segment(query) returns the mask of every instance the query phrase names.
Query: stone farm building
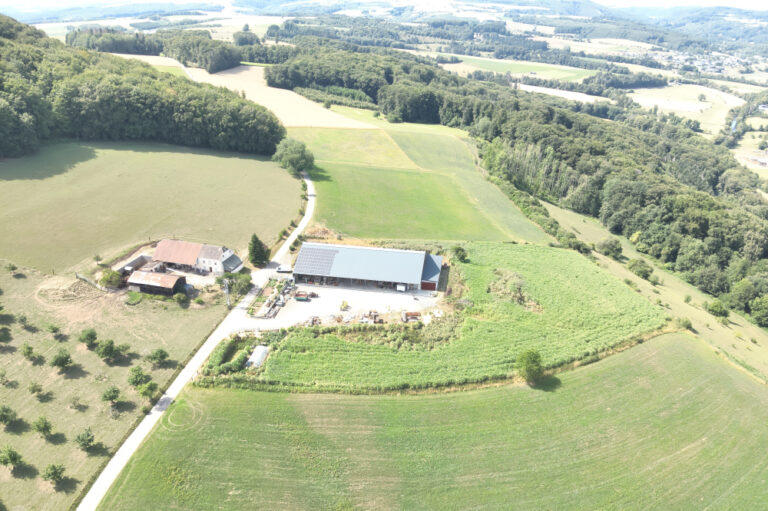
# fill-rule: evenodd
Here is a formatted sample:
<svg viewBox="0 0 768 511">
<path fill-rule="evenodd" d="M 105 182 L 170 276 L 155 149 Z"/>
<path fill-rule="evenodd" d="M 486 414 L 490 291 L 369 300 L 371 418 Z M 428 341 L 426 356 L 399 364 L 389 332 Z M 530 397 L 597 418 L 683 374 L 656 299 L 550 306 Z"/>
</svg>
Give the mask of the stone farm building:
<svg viewBox="0 0 768 511">
<path fill-rule="evenodd" d="M 401 290 L 436 290 L 442 269 L 443 258 L 424 251 L 416 251 L 316 243 L 304 243 L 299 252 L 293 271 L 296 282 L 303 283 L 338 284 L 379 287 Z"/>
<path fill-rule="evenodd" d="M 220 275 L 226 272 L 238 272 L 243 266 L 243 261 L 230 249 L 224 247 L 168 239 L 159 241 L 152 260 L 183 271 L 195 271 Z"/>
<path fill-rule="evenodd" d="M 159 273 L 143 271 L 134 271 L 129 277 L 127 282 L 129 290 L 150 294 L 157 294 L 170 296 L 185 290 L 186 280 L 184 276 L 175 275 L 164 273 Z"/>
</svg>

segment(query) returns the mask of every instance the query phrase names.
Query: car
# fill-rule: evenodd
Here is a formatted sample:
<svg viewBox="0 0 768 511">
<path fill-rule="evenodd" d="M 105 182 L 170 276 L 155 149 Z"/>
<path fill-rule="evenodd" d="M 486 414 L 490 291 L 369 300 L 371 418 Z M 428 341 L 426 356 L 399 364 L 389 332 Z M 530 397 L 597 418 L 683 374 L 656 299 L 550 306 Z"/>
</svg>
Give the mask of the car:
<svg viewBox="0 0 768 511">
<path fill-rule="evenodd" d="M 277 273 L 291 273 L 292 271 L 292 269 L 290 265 L 281 265 L 276 269 Z"/>
</svg>

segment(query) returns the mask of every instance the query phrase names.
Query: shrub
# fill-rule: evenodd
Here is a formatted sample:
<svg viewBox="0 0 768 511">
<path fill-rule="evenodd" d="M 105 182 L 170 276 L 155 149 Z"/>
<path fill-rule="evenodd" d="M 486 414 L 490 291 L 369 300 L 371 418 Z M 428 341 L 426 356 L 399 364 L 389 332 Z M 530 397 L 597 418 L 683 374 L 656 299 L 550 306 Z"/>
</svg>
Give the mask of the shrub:
<svg viewBox="0 0 768 511">
<path fill-rule="evenodd" d="M 34 351 L 31 345 L 30 344 L 25 342 L 22 346 L 21 349 L 21 353 L 24 358 L 28 360 L 32 360 L 34 357 Z"/>
<path fill-rule="evenodd" d="M 515 366 L 518 373 L 522 377 L 529 383 L 534 383 L 541 378 L 543 371 L 541 363 L 541 356 L 539 352 L 534 350 L 529 350 L 522 353 L 518 358 Z"/>
<path fill-rule="evenodd" d="M 201 297 L 197 297 L 196 299 L 195 297 L 194 303 L 196 303 L 198 305 L 204 305 L 204 301 Z"/>
<path fill-rule="evenodd" d="M 81 450 L 86 451 L 90 449 L 95 443 L 95 437 L 91 430 L 91 428 L 89 427 L 75 437 L 75 442 Z"/>
<path fill-rule="evenodd" d="M 69 368 L 73 364 L 71 356 L 67 350 L 61 347 L 53 357 L 50 362 L 50 366 L 58 368 L 60 371 L 64 371 Z"/>
<path fill-rule="evenodd" d="M 596 246 L 596 250 L 601 253 L 607 256 L 617 260 L 621 259 L 622 253 L 622 247 L 620 242 L 617 238 L 609 237 L 599 242 Z"/>
<path fill-rule="evenodd" d="M 8 445 L 6 445 L 0 453 L 0 465 L 6 466 L 10 466 L 14 468 L 21 465 L 23 463 L 23 459 L 20 453 Z"/>
<path fill-rule="evenodd" d="M 688 330 L 692 330 L 693 329 L 691 320 L 687 318 L 679 317 L 681 318 L 676 318 L 675 322 L 678 327 L 683 328 Z"/>
<path fill-rule="evenodd" d="M 146 356 L 146 360 L 150 362 L 153 367 L 157 367 L 165 363 L 169 356 L 169 354 L 163 348 L 159 348 L 154 350 Z"/>
<path fill-rule="evenodd" d="M 96 354 L 106 362 L 112 362 L 124 356 L 130 350 L 130 346 L 127 344 L 115 345 L 114 341 L 110 340 L 102 340 L 97 345 L 95 349 Z"/>
<path fill-rule="evenodd" d="M 96 346 L 97 334 L 94 328 L 83 329 L 78 338 L 78 342 L 85 343 L 88 349 L 92 349 Z"/>
<path fill-rule="evenodd" d="M 6 425 L 16 420 L 17 416 L 16 412 L 7 405 L 2 405 L 0 408 L 0 424 Z"/>
<path fill-rule="evenodd" d="M 41 384 L 35 382 L 31 382 L 28 387 L 29 394 L 36 395 L 36 396 L 41 394 L 43 389 Z"/>
<path fill-rule="evenodd" d="M 143 384 L 138 387 L 138 391 L 140 395 L 150 400 L 158 390 L 158 383 L 149 381 Z"/>
<path fill-rule="evenodd" d="M 47 437 L 51 434 L 52 430 L 52 423 L 44 416 L 40 416 L 32 425 L 33 429 L 43 437 Z"/>
<path fill-rule="evenodd" d="M 151 376 L 145 373 L 140 366 L 136 366 L 130 369 L 128 379 L 128 383 L 133 387 L 138 387 L 150 381 Z"/>
<path fill-rule="evenodd" d="M 184 306 L 189 304 L 189 297 L 184 293 L 180 292 L 173 295 L 173 299 L 181 306 Z"/>
<path fill-rule="evenodd" d="M 42 476 L 43 479 L 52 483 L 55 485 L 62 481 L 64 476 L 65 469 L 64 465 L 60 464 L 49 464 L 44 470 Z"/>
<path fill-rule="evenodd" d="M 120 273 L 112 270 L 106 270 L 99 281 L 100 285 L 107 287 L 116 288 L 120 286 L 122 282 L 122 277 Z"/>
<path fill-rule="evenodd" d="M 728 318 L 730 310 L 719 300 L 717 299 L 712 302 L 704 304 L 706 310 L 713 315 L 717 317 L 721 317 Z"/>
<path fill-rule="evenodd" d="M 630 271 L 634 273 L 640 277 L 647 280 L 651 275 L 654 269 L 643 259 L 632 259 L 628 262 L 627 267 Z"/>
<path fill-rule="evenodd" d="M 467 256 L 467 251 L 462 247 L 458 245 L 452 247 L 451 251 L 454 257 L 460 262 L 465 263 L 468 261 Z"/>
<path fill-rule="evenodd" d="M 107 401 L 114 405 L 114 403 L 118 400 L 120 395 L 120 391 L 118 387 L 113 385 L 105 389 L 101 397 L 102 401 Z"/>
</svg>

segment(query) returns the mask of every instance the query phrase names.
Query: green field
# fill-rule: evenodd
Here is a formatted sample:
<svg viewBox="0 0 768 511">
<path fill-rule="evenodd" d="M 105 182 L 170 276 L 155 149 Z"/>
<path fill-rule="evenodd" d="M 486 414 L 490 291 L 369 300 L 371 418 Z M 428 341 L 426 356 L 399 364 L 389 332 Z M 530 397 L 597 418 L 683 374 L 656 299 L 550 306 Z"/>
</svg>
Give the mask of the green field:
<svg viewBox="0 0 768 511">
<path fill-rule="evenodd" d="M 738 365 L 768 383 L 768 331 L 758 326 L 735 312 L 730 313 L 728 324 L 721 324 L 717 318 L 705 310 L 702 304 L 706 301 L 712 302 L 713 297 L 704 293 L 681 279 L 678 275 L 665 271 L 661 265 L 656 266 L 655 273 L 661 280 L 661 285 L 653 286 L 647 281 L 639 278 L 627 269 L 626 265 L 595 253 L 600 264 L 620 280 L 629 279 L 637 286 L 639 294 L 652 303 L 662 303 L 670 317 L 681 317 L 690 319 L 697 335 L 725 354 Z M 549 204 L 545 203 L 550 215 L 560 223 L 563 228 L 574 233 L 578 238 L 588 243 L 596 243 L 612 235 L 621 241 L 624 255 L 628 258 L 644 258 L 653 264 L 651 259 L 636 251 L 633 245 L 625 238 L 613 235 L 595 219 Z"/>
<path fill-rule="evenodd" d="M 472 154 L 460 136 L 467 136 L 463 131 L 421 125 L 393 125 L 379 120 L 380 127 L 397 126 L 391 129 L 359 130 L 302 128 L 290 128 L 289 136 L 305 141 L 316 156 L 318 170 L 314 175 L 318 191 L 317 221 L 346 235 L 365 238 L 431 239 L 456 240 L 504 240 L 513 239 L 544 243 L 551 240 L 540 228 L 532 223 L 494 186 L 487 181 L 476 168 Z"/>
<path fill-rule="evenodd" d="M 664 323 L 664 313 L 584 257 L 572 251 L 540 246 L 503 243 L 472 243 L 467 246 L 470 260 L 468 264 L 453 263 L 452 272 L 460 272 L 469 288 L 462 299 L 470 300 L 473 305 L 450 330 L 458 336 L 432 344 L 425 342 L 403 343 L 395 335 L 380 335 L 375 342 L 360 342 L 354 333 L 346 340 L 332 334 L 318 335 L 311 329 L 297 330 L 282 341 L 268 360 L 263 372 L 253 381 L 315 389 L 380 391 L 479 382 L 513 376 L 515 358 L 526 349 L 540 350 L 545 366 L 556 366 L 596 354 L 621 342 L 657 329 Z M 520 305 L 509 297 L 488 291 L 502 281 L 498 272 L 502 275 L 515 273 L 521 277 L 526 295 L 540 305 L 540 311 Z M 461 286 L 454 282 L 448 286 Z"/>
<path fill-rule="evenodd" d="M 763 453 L 768 437 L 768 391 L 744 374 L 734 370 L 702 343 L 682 334 L 661 337 L 602 361 L 550 380 L 545 390 L 509 386 L 456 393 L 400 396 L 300 395 L 189 387 L 138 451 L 103 502 L 101 509 L 242 509 L 255 505 L 268 509 L 466 509 L 480 507 L 484 509 L 759 509 L 767 499 L 768 462 Z"/>
<path fill-rule="evenodd" d="M 595 75 L 598 71 L 558 65 L 525 61 L 472 57 L 461 55 L 456 56 L 461 59 L 463 65 L 487 71 L 492 71 L 497 73 L 526 74 L 535 74 L 538 78 L 568 81 L 578 81 L 584 78 Z"/>
<path fill-rule="evenodd" d="M 34 156 L 0 162 L 0 254 L 20 265 L 29 265 L 45 271 L 63 272 L 89 260 L 97 253 L 106 258 L 142 241 L 170 237 L 227 245 L 243 253 L 253 232 L 267 243 L 275 242 L 278 232 L 297 216 L 300 205 L 300 183 L 275 164 L 264 159 L 240 154 L 200 150 L 153 143 L 97 143 L 68 142 L 46 145 Z"/>
<path fill-rule="evenodd" d="M 160 71 L 172 74 L 177 76 L 184 77 L 188 77 L 186 73 L 182 68 L 175 66 L 171 66 L 153 65 L 152 67 Z"/>
<path fill-rule="evenodd" d="M 26 465 L 12 474 L 5 468 L 0 466 L 0 509 L 67 509 L 106 462 L 142 414 L 141 408 L 149 402 L 127 384 L 130 367 L 141 365 L 162 388 L 169 382 L 178 367 L 222 318 L 227 310 L 222 299 L 204 295 L 206 306 L 192 305 L 185 310 L 173 302 L 159 302 L 147 299 L 134 306 L 124 304 L 125 295 L 103 293 L 83 283 L 61 277 L 46 277 L 32 270 L 24 270 L 15 279 L 4 268 L 0 273 L 0 303 L 5 307 L 0 313 L 0 365 L 10 383 L 0 386 L 0 405 L 10 406 L 21 419 L 6 427 L 0 426 L 0 448 L 9 445 L 21 453 Z M 100 339 L 112 339 L 117 344 L 128 343 L 130 347 L 129 357 L 109 366 L 77 340 L 79 333 L 89 327 L 95 328 Z M 49 463 L 64 463 L 67 478 L 56 492 L 39 477 Z M 141 357 L 159 347 L 166 349 L 174 363 L 153 370 Z M 100 446 L 89 454 L 79 450 L 74 440 L 87 426 L 91 428 Z M 52 356 L 61 348 L 69 351 L 75 365 L 63 374 L 49 365 Z M 114 416 L 109 405 L 101 400 L 101 394 L 112 383 L 120 389 L 123 397 Z M 40 416 L 46 416 L 53 424 L 53 434 L 46 440 L 32 430 L 32 424 Z M 26 342 L 46 360 L 33 364 L 22 356 L 21 349 Z M 37 399 L 27 390 L 33 381 L 43 386 L 42 398 Z M 65 337 L 58 340 L 47 330 L 50 325 L 58 326 Z M 30 327 L 26 329 L 14 318 L 18 314 L 26 314 Z M 79 397 L 80 409 L 72 407 L 72 398 Z"/>
</svg>

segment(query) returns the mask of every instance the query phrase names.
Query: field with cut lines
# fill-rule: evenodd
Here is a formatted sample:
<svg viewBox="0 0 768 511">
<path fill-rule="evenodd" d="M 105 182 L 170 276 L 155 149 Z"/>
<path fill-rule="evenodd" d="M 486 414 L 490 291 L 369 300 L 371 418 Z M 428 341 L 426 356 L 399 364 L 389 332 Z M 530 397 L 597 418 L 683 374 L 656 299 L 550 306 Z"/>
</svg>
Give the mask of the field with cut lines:
<svg viewBox="0 0 768 511">
<path fill-rule="evenodd" d="M 101 143 L 65 142 L 46 145 L 35 155 L 0 162 L 0 201 L 3 205 L 0 221 L 0 254 L 19 265 L 32 266 L 44 271 L 63 272 L 84 263 L 91 266 L 95 253 L 107 259 L 124 249 L 147 240 L 174 236 L 191 240 L 226 245 L 241 251 L 245 249 L 252 232 L 268 243 L 274 242 L 278 234 L 298 213 L 300 205 L 300 183 L 283 169 L 265 158 L 152 143 Z"/>
<path fill-rule="evenodd" d="M 314 173 L 319 198 L 316 221 L 346 235 L 363 238 L 503 240 L 514 239 L 545 243 L 551 240 L 540 228 L 532 223 L 494 186 L 485 179 L 476 168 L 473 155 L 464 140 L 466 133 L 455 129 L 425 125 L 397 125 L 374 119 L 370 111 L 362 112 L 343 108 L 342 113 L 356 115 L 363 121 L 373 120 L 375 125 L 384 129 L 358 130 L 289 128 L 289 136 L 305 141 L 316 157 L 318 169 Z"/>
<path fill-rule="evenodd" d="M 718 90 L 697 85 L 690 85 L 686 84 L 655 88 L 637 89 L 629 95 L 633 100 L 642 106 L 650 109 L 657 105 L 660 112 L 673 113 L 679 116 L 699 121 L 703 131 L 711 135 L 719 132 L 724 126 L 727 115 L 730 109 L 744 104 L 744 100 L 738 97 Z M 698 99 L 701 93 L 707 98 L 703 101 Z"/>
<path fill-rule="evenodd" d="M 316 389 L 381 391 L 488 381 L 513 376 L 515 358 L 526 349 L 539 349 L 546 366 L 557 366 L 589 356 L 660 327 L 666 322 L 661 308 L 650 304 L 627 286 L 574 251 L 541 246 L 498 243 L 469 243 L 467 247 L 470 262 L 465 264 L 454 262 L 451 271 L 462 275 L 468 290 L 462 298 L 472 304 L 467 312 L 457 317 L 449 337 L 440 337 L 440 321 L 425 330 L 424 340 L 403 342 L 396 334 L 381 333 L 375 341 L 361 341 L 352 333 L 350 338 L 343 339 L 335 334 L 319 334 L 311 329 L 298 330 L 284 339 L 267 361 L 264 372 L 256 380 L 260 382 Z M 497 289 L 512 287 L 510 279 L 520 282 L 526 296 L 524 306 Z M 457 279 L 449 283 L 451 287 L 462 287 Z M 431 344 L 429 340 L 438 336 L 441 341 Z"/>
<path fill-rule="evenodd" d="M 548 380 L 540 391 L 517 385 L 455 393 L 405 396 L 302 395 L 234 390 L 188 388 L 130 462 L 100 508 L 118 510 L 178 507 L 191 510 L 240 509 L 256 503 L 268 509 L 466 509 L 482 504 L 485 509 L 542 509 L 759 509 L 765 501 L 768 466 L 763 447 L 768 440 L 768 391 L 744 374 L 734 370 L 705 345 L 683 334 L 658 338 L 600 362 Z"/>
</svg>

